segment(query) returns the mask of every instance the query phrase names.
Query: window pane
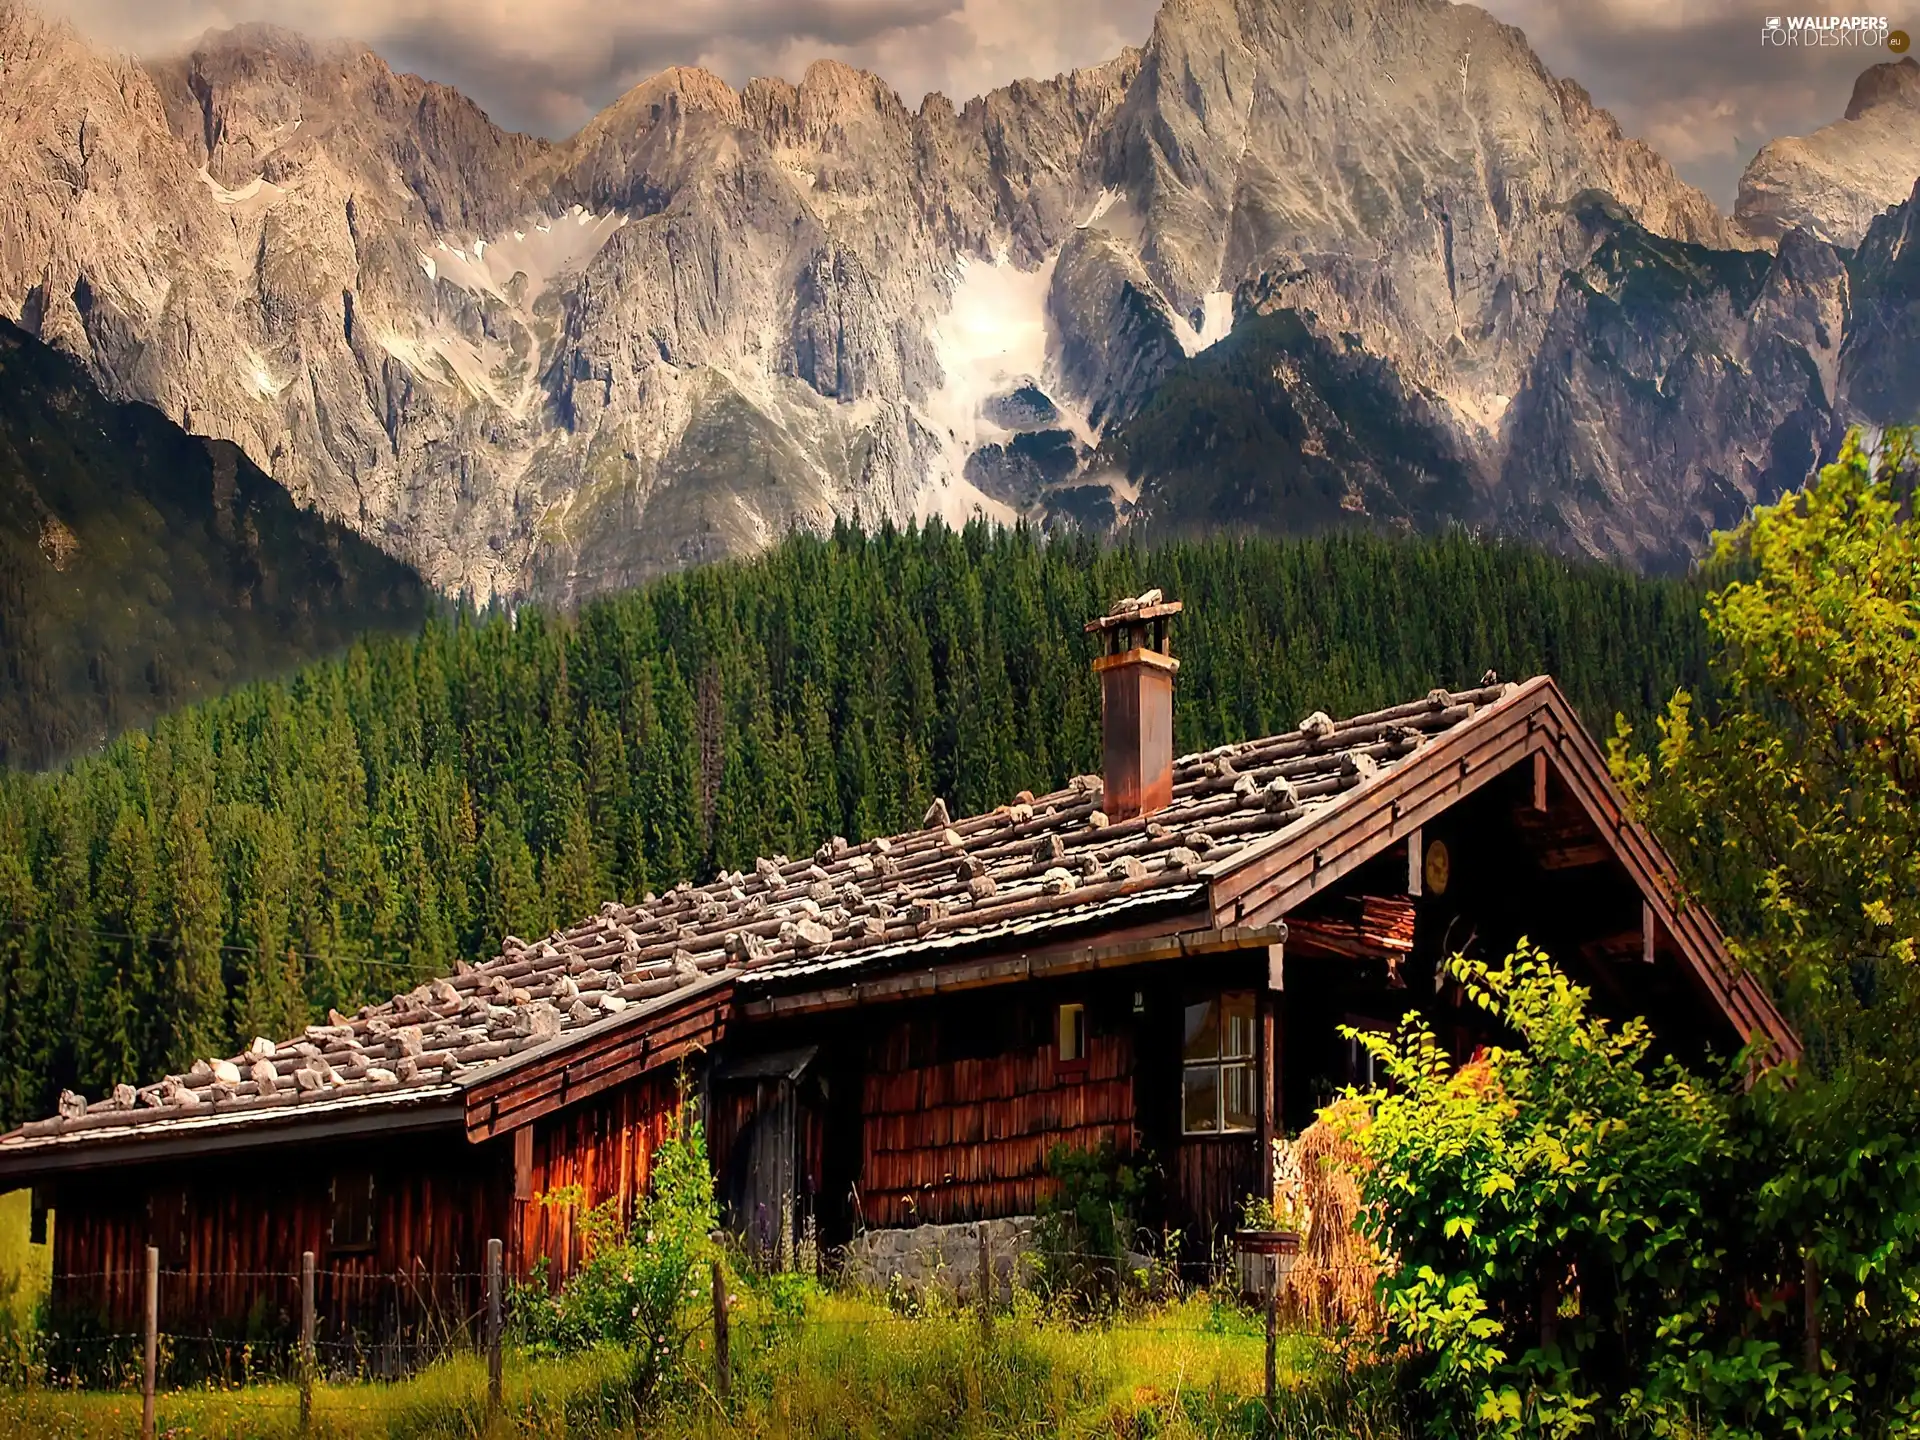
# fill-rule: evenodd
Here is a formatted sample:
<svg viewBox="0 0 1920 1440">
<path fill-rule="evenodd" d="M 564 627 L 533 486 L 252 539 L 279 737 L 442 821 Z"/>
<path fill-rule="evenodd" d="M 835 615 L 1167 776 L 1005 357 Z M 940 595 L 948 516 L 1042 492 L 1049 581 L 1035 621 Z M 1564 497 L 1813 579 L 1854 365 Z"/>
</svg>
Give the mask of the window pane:
<svg viewBox="0 0 1920 1440">
<path fill-rule="evenodd" d="M 1224 1103 L 1224 1128 L 1228 1130 L 1252 1130 L 1256 1123 L 1256 1105 L 1253 1067 L 1243 1064 L 1222 1066 L 1222 1083 Z"/>
<path fill-rule="evenodd" d="M 1216 1132 L 1219 1128 L 1219 1069 L 1212 1066 L 1187 1067 L 1183 1074 L 1183 1128 L 1188 1132 Z"/>
<path fill-rule="evenodd" d="M 1374 1055 L 1357 1039 L 1348 1041 L 1348 1082 L 1360 1087 L 1370 1087 L 1377 1083 Z"/>
<path fill-rule="evenodd" d="M 1254 1054 L 1254 1034 L 1255 1004 L 1252 992 L 1230 992 L 1222 997 L 1223 1023 L 1223 1045 L 1220 1053 L 1223 1058 L 1251 1058 Z"/>
<path fill-rule="evenodd" d="M 1083 1004 L 1067 1004 L 1059 1007 L 1058 1042 L 1057 1054 L 1060 1061 L 1066 1062 L 1079 1061 L 1085 1057 L 1085 1012 Z"/>
<path fill-rule="evenodd" d="M 1186 1005 L 1183 1058 L 1188 1061 L 1209 1060 L 1219 1056 L 1219 1005 L 1217 999 Z"/>
</svg>

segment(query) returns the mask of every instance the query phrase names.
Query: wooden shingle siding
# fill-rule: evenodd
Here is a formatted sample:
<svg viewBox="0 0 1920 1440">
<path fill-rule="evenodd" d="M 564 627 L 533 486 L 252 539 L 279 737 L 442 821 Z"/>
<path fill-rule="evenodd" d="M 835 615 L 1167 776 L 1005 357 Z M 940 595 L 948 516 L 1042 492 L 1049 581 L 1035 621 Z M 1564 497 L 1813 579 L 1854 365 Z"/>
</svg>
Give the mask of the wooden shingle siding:
<svg viewBox="0 0 1920 1440">
<path fill-rule="evenodd" d="M 1110 1142 L 1123 1154 L 1135 1148 L 1133 1048 L 1129 1033 L 1096 1034 L 1089 1041 L 1085 1066 L 1057 1067 L 1053 1042 L 1000 1054 L 911 1064 L 910 1026 L 898 1025 L 873 1049 L 880 1066 L 866 1074 L 862 1087 L 860 1207 L 865 1224 L 875 1227 L 951 1222 L 1031 1213 L 1053 1187 L 1045 1172 L 1046 1155 L 1055 1144 L 1091 1149 Z"/>
</svg>

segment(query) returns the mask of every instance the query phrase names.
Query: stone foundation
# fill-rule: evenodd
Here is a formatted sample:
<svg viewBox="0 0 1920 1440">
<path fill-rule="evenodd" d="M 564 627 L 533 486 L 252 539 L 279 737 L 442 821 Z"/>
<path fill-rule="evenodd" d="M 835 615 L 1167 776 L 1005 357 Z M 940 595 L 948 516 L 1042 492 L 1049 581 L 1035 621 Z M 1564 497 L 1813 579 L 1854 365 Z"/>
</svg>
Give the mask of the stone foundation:
<svg viewBox="0 0 1920 1440">
<path fill-rule="evenodd" d="M 846 1282 L 879 1290 L 898 1289 L 913 1293 L 936 1287 L 964 1300 L 978 1297 L 981 1235 L 985 1231 L 996 1298 L 1010 1301 L 1016 1281 L 1025 1287 L 1032 1284 L 1035 1216 L 1019 1216 L 979 1222 L 873 1230 L 856 1237 L 843 1251 L 841 1278 Z"/>
</svg>

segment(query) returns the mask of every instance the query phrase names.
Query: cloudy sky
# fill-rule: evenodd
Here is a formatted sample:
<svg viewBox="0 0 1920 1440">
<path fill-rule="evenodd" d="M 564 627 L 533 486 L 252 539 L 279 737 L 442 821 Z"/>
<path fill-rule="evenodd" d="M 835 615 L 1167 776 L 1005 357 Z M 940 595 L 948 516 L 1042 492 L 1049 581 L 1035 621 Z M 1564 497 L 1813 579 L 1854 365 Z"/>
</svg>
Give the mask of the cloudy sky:
<svg viewBox="0 0 1920 1440">
<path fill-rule="evenodd" d="M 798 77 L 810 60 L 829 55 L 881 72 L 912 106 L 931 88 L 961 99 L 1020 76 L 1051 73 L 1096 61 L 1148 36 L 1157 0 L 574 0 L 44 0 L 102 41 L 144 53 L 164 53 L 207 29 L 254 19 L 363 40 L 399 66 L 460 86 L 503 124 L 551 135 L 564 135 L 638 79 L 675 63 L 706 65 L 737 85 L 756 73 Z M 1524 29 L 1551 70 L 1577 79 L 1633 133 L 1651 142 L 1724 205 L 1730 205 L 1738 172 L 1761 142 L 1778 134 L 1801 133 L 1840 115 L 1864 57 L 1857 51 L 1768 50 L 1759 41 L 1767 0 L 1487 0 L 1487 9 Z"/>
</svg>

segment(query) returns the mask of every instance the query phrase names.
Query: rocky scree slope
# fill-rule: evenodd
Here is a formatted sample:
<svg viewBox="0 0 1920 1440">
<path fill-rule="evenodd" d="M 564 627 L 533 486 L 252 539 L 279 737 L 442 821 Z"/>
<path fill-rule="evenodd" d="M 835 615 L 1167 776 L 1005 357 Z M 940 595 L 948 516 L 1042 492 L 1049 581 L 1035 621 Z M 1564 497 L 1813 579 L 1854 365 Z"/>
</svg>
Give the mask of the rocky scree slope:
<svg viewBox="0 0 1920 1440">
<path fill-rule="evenodd" d="M 232 440 L 303 501 L 353 526 L 452 593 L 573 601 L 678 565 L 758 547 L 791 526 L 983 510 L 1097 524 L 1181 509 L 1175 468 L 1140 469 L 1157 449 L 1122 434 L 1236 322 L 1270 313 L 1313 368 L 1351 369 L 1370 406 L 1418 402 L 1389 426 L 1432 427 L 1445 475 L 1400 465 L 1333 498 L 1341 523 L 1479 523 L 1646 565 L 1672 555 L 1671 514 L 1715 513 L 1721 481 L 1763 491 L 1741 437 L 1683 464 L 1605 413 L 1606 393 L 1576 380 L 1565 401 L 1590 413 L 1547 433 L 1578 507 L 1511 497 L 1515 420 L 1548 352 L 1582 372 L 1606 336 L 1565 316 L 1563 294 L 1603 242 L 1577 198 L 1597 193 L 1649 239 L 1731 254 L 1756 243 L 1484 11 L 1426 0 L 1167 0 L 1144 47 L 1077 74 L 1015 84 L 958 107 L 936 94 L 912 112 L 876 77 L 829 62 L 737 91 L 698 69 L 656 75 L 560 144 L 504 133 L 455 91 L 394 72 L 368 50 L 255 27 L 208 36 L 186 56 L 143 65 L 107 56 L 12 0 L 0 0 L 0 310 L 87 363 L 110 394 L 148 399 L 189 429 Z M 1281 528 L 1316 523 L 1278 485 L 1249 518 Z M 1774 410 L 1736 428 L 1770 436 L 1801 403 L 1782 389 Z"/>
</svg>

